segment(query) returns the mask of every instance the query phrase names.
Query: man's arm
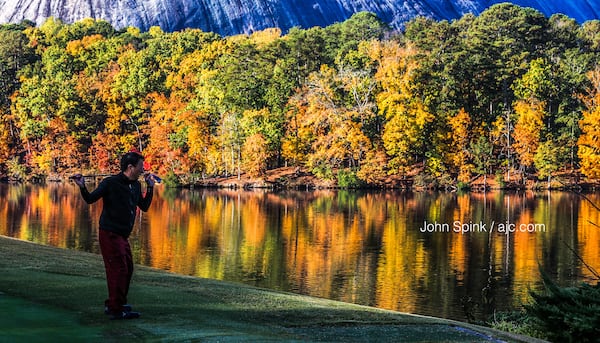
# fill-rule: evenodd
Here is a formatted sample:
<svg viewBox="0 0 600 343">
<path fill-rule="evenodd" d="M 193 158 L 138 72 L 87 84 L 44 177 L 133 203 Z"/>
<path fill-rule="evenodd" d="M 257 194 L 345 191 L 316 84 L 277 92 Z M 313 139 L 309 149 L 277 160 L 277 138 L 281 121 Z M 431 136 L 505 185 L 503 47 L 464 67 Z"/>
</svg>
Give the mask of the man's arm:
<svg viewBox="0 0 600 343">
<path fill-rule="evenodd" d="M 142 211 L 146 212 L 149 208 L 151 204 L 153 197 L 153 190 L 155 182 L 154 177 L 153 179 L 152 175 L 149 174 L 144 177 L 147 185 L 146 189 L 146 193 L 141 197 L 138 206 Z"/>
<path fill-rule="evenodd" d="M 81 194 L 86 203 L 90 204 L 95 202 L 102 197 L 103 188 L 102 182 L 98 188 L 91 193 L 86 189 L 84 177 L 80 174 L 76 174 L 70 177 L 74 182 L 80 189 Z"/>
</svg>

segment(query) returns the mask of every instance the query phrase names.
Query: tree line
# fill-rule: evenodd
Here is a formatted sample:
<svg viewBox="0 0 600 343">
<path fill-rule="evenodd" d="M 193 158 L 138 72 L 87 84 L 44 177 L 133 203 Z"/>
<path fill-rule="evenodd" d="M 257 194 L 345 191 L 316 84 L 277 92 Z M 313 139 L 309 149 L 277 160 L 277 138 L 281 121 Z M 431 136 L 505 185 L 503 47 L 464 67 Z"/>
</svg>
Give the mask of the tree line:
<svg viewBox="0 0 600 343">
<path fill-rule="evenodd" d="M 133 26 L 117 31 L 106 21 L 87 19 L 69 25 L 51 17 L 38 28 L 30 22 L 0 25 L 0 174 L 20 179 L 79 171 L 113 172 L 116 158 L 133 147 L 142 151 L 154 172 L 176 175 L 185 183 L 204 176 L 248 174 L 261 177 L 267 170 L 284 166 L 299 166 L 322 179 L 336 180 L 341 186 L 382 185 L 388 176 L 405 177 L 417 170 L 422 181 L 444 185 L 466 185 L 479 175 L 500 175 L 505 181 L 515 175 L 547 178 L 561 171 L 582 173 L 589 178 L 600 178 L 600 21 L 577 22 L 563 15 L 545 16 L 538 11 L 505 3 L 496 5 L 477 16 L 470 14 L 451 22 L 418 17 L 407 23 L 403 32 L 393 32 L 373 14 L 364 12 L 328 27 L 294 28 L 284 34 L 275 28 L 244 35 L 224 37 L 196 29 L 168 33 L 155 26 L 144 33 Z"/>
</svg>

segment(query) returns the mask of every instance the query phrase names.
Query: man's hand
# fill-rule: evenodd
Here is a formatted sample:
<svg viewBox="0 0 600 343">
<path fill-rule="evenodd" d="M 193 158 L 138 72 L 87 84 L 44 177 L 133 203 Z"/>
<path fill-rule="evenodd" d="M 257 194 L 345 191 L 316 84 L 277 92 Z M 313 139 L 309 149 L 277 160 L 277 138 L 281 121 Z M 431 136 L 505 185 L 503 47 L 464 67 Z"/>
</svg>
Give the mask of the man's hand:
<svg viewBox="0 0 600 343">
<path fill-rule="evenodd" d="M 85 182 L 84 178 L 82 174 L 75 174 L 71 176 L 70 175 L 69 179 L 73 180 L 75 184 L 79 186 L 79 187 L 83 187 L 85 186 Z"/>
<path fill-rule="evenodd" d="M 154 187 L 154 186 L 156 182 L 155 177 L 153 174 L 147 173 L 149 174 L 144 175 L 144 178 L 146 182 L 148 187 Z"/>
</svg>

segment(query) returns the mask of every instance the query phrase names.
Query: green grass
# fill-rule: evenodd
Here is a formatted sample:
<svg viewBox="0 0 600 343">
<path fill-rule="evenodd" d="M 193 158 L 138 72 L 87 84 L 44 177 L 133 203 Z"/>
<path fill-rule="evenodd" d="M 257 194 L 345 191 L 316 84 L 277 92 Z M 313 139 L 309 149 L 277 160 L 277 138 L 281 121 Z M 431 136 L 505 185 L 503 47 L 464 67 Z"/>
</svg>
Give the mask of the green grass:
<svg viewBox="0 0 600 343">
<path fill-rule="evenodd" d="M 93 254 L 38 245 L 0 236 L 0 306 L 6 310 L 0 317 L 0 342 L 68 341 L 99 342 L 135 341 L 146 342 L 383 342 L 486 342 L 498 340 L 509 342 L 535 342 L 536 340 L 487 328 L 446 320 L 407 314 L 316 298 L 255 288 L 238 284 L 178 275 L 137 265 L 129 296 L 134 309 L 142 313 L 142 318 L 133 320 L 111 321 L 103 312 L 103 302 L 107 294 L 101 257 Z"/>
<path fill-rule="evenodd" d="M 78 325 L 78 319 L 76 314 L 68 311 L 41 305 L 23 300 L 23 299 L 10 297 L 5 295 L 0 295 L 0 307 L 2 310 L 0 313 L 0 342 L 9 341 L 14 343 L 23 342 L 37 342 L 44 343 L 50 341 L 79 342 L 85 342 L 96 340 L 100 332 L 99 328 Z"/>
</svg>

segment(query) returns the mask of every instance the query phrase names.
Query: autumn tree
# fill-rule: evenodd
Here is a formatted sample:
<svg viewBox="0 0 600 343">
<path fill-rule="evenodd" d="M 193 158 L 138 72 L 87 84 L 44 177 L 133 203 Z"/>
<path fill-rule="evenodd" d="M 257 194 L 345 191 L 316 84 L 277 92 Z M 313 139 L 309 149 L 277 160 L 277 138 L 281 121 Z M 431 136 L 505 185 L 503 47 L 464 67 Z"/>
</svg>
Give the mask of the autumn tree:
<svg viewBox="0 0 600 343">
<path fill-rule="evenodd" d="M 282 145 L 281 149 L 283 158 L 289 163 L 295 166 L 299 165 L 303 165 L 306 161 L 312 145 L 315 139 L 314 132 L 310 126 L 304 125 L 307 115 L 308 105 L 302 93 L 291 96 L 288 105 L 288 110 L 285 115 L 286 120 L 285 133 L 282 139 Z"/>
<path fill-rule="evenodd" d="M 188 148 L 188 116 L 192 115 L 191 111 L 187 110 L 184 103 L 180 102 L 177 98 L 172 96 L 169 98 L 162 94 L 153 93 L 149 95 L 148 99 L 151 103 L 151 112 L 148 124 L 148 143 L 144 150 L 145 160 L 154 171 L 164 174 L 169 172 L 177 174 L 188 174 L 190 171 L 189 159 L 187 158 Z"/>
<path fill-rule="evenodd" d="M 102 129 L 104 118 L 101 103 L 93 96 L 97 77 L 105 66 L 116 57 L 117 50 L 108 46 L 105 36 L 111 36 L 115 33 L 107 22 L 87 20 L 71 25 L 67 25 L 55 20 L 49 20 L 38 29 L 28 29 L 27 34 L 30 40 L 34 41 L 42 58 L 35 67 L 21 70 L 23 84 L 13 103 L 13 112 L 19 120 L 20 133 L 32 167 L 43 173 L 60 172 L 77 165 L 83 160 L 82 156 L 92 143 L 91 137 Z"/>
<path fill-rule="evenodd" d="M 449 163 L 458 174 L 458 181 L 466 183 L 470 180 L 470 174 L 473 166 L 469 163 L 469 144 L 471 140 L 471 134 L 472 130 L 471 125 L 471 119 L 468 113 L 462 108 L 455 116 L 449 117 L 448 121 L 449 129 L 448 133 L 449 139 Z"/>
<path fill-rule="evenodd" d="M 405 173 L 418 156 L 422 156 L 427 139 L 426 126 L 435 119 L 421 99 L 414 97 L 412 82 L 417 63 L 413 58 L 415 51 L 409 47 L 402 47 L 391 41 L 386 42 L 374 42 L 371 51 L 371 55 L 378 65 L 375 77 L 381 88 L 381 92 L 377 94 L 377 104 L 380 112 L 386 119 L 382 137 L 383 143 L 387 153 L 390 157 L 389 163 L 390 171 L 396 173 Z"/>
<path fill-rule="evenodd" d="M 519 157 L 520 164 L 525 167 L 532 167 L 534 162 L 534 156 L 540 143 L 540 128 L 543 127 L 544 109 L 544 103 L 537 102 L 529 103 L 522 101 L 518 101 L 515 105 L 515 112 L 518 117 L 513 134 L 514 138 L 514 148 Z"/>
<path fill-rule="evenodd" d="M 307 166 L 320 177 L 333 178 L 333 171 L 339 168 L 347 168 L 353 172 L 360 168 L 362 160 L 372 148 L 372 143 L 363 130 L 365 121 L 374 115 L 373 108 L 373 96 L 374 82 L 369 74 L 340 66 L 336 69 L 324 65 L 318 73 L 311 74 L 307 83 L 301 91 L 302 101 L 296 113 L 302 115 L 294 132 L 295 139 L 306 138 L 311 142 L 295 141 L 296 148 L 310 145 L 310 150 L 306 159 Z"/>
<path fill-rule="evenodd" d="M 23 143 L 23 149 L 26 153 L 27 164 L 37 173 L 50 171 L 56 151 L 52 144 L 48 147 L 46 139 L 52 133 L 56 133 L 57 126 L 53 125 L 54 130 L 51 133 L 50 128 L 57 120 L 56 116 L 59 94 L 62 85 L 59 81 L 51 84 L 51 79 L 46 79 L 36 75 L 24 81 L 13 105 L 13 111 L 16 121 L 16 125 L 19 129 L 20 139 Z"/>
<path fill-rule="evenodd" d="M 19 135 L 15 120 L 10 108 L 11 102 L 10 98 L 20 87 L 20 82 L 18 76 L 20 70 L 33 63 L 36 59 L 33 49 L 29 46 L 29 40 L 23 31 L 28 25 L 9 25 L 7 26 L 0 26 L 0 167 L 7 162 L 10 157 L 18 155 L 19 141 Z"/>
<path fill-rule="evenodd" d="M 552 74 L 551 66 L 543 59 L 539 58 L 531 61 L 529 70 L 512 86 L 515 91 L 515 95 L 518 99 L 514 107 L 517 118 L 514 132 L 515 150 L 519 156 L 521 165 L 525 167 L 532 167 L 534 164 L 534 157 L 536 153 L 538 154 L 551 151 L 548 149 L 537 151 L 547 131 L 545 121 L 548 116 L 547 104 L 555 90 Z"/>
<path fill-rule="evenodd" d="M 246 138 L 244 145 L 250 144 L 247 140 L 254 136 L 251 140 L 260 145 L 260 149 L 255 151 L 260 153 L 254 162 L 264 167 L 259 168 L 262 172 L 266 171 L 267 167 L 276 163 L 272 158 L 276 157 L 280 149 L 282 133 L 282 125 L 280 117 L 271 112 L 267 107 L 260 110 L 245 110 L 241 119 L 241 128 Z"/>
<path fill-rule="evenodd" d="M 588 74 L 591 86 L 586 95 L 582 96 L 586 109 L 583 113 L 583 118 L 579 123 L 582 133 L 578 141 L 578 155 L 580 160 L 581 172 L 585 175 L 591 178 L 600 178 L 600 68 L 596 68 Z"/>
<path fill-rule="evenodd" d="M 69 169 L 78 160 L 92 160 L 99 170 L 108 170 L 119 154 L 133 146 L 145 151 L 151 160 L 176 173 L 201 175 L 253 173 L 288 164 L 307 166 L 320 176 L 333 178 L 340 168 L 345 175 L 377 184 L 389 174 L 404 173 L 421 161 L 429 173 L 469 179 L 469 172 L 489 174 L 499 167 L 510 173 L 515 163 L 544 175 L 566 165 L 577 166 L 576 150 L 587 174 L 594 165 L 593 134 L 595 108 L 590 91 L 583 99 L 572 95 L 584 93 L 589 81 L 584 74 L 598 63 L 599 26 L 595 20 L 580 25 L 561 14 L 547 19 L 539 11 L 498 3 L 477 16 L 470 14 L 451 22 L 419 18 L 411 19 L 403 33 L 391 33 L 373 14 L 363 13 L 325 28 L 293 29 L 283 36 L 280 30 L 268 29 L 248 35 L 225 37 L 192 29 L 169 33 L 154 27 L 145 32 L 132 27 L 117 31 L 103 20 L 86 19 L 69 25 L 53 18 L 38 26 L 28 23 L 0 26 L 0 164 L 10 161 L 12 171 L 23 159 L 35 172 L 48 173 Z"/>
<path fill-rule="evenodd" d="M 223 93 L 214 80 L 218 76 L 213 67 L 220 55 L 227 52 L 229 48 L 225 40 L 211 40 L 202 44 L 201 48 L 186 55 L 179 64 L 177 71 L 168 75 L 167 82 L 172 97 L 185 104 L 185 108 L 190 111 L 190 115 L 186 117 L 186 121 L 181 123 L 182 127 L 178 129 L 187 131 L 188 158 L 193 171 L 202 173 L 215 174 L 220 173 L 223 169 L 220 153 L 216 138 L 219 128 L 220 113 L 219 108 Z"/>
<path fill-rule="evenodd" d="M 248 173 L 250 176 L 255 177 L 263 175 L 267 169 L 267 162 L 269 158 L 268 143 L 262 134 L 257 132 L 247 137 L 244 142 L 242 149 L 242 164 L 244 171 Z"/>
</svg>

